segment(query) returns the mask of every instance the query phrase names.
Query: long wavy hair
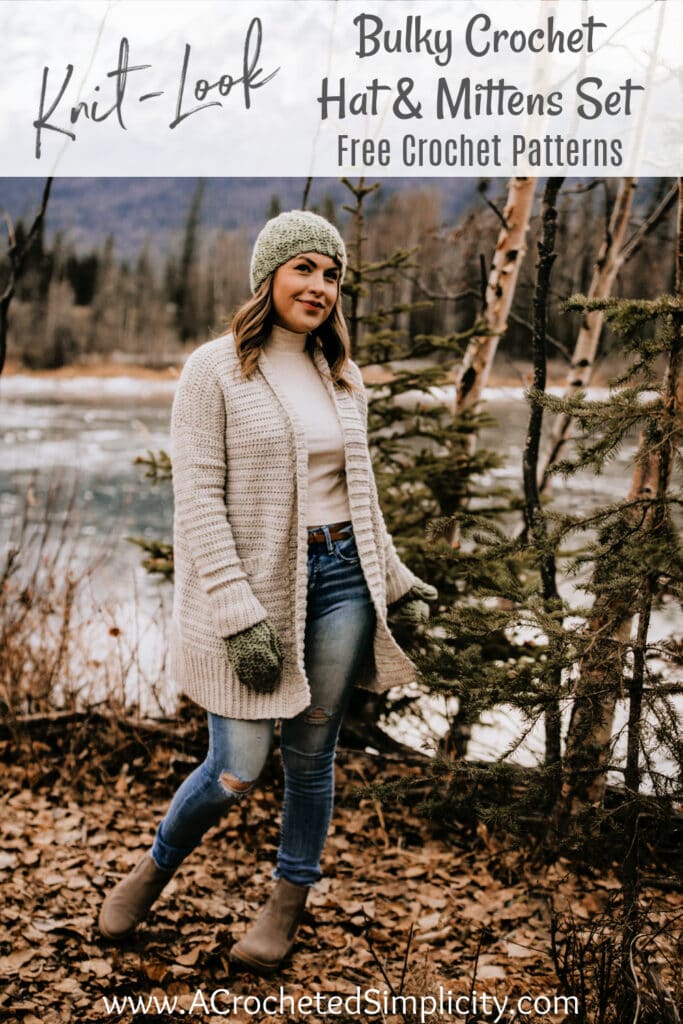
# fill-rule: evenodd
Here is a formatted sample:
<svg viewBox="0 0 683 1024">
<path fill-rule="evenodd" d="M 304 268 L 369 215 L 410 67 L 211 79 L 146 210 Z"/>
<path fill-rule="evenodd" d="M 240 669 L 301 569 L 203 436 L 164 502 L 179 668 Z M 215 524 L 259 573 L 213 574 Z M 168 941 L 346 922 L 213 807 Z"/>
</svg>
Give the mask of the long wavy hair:
<svg viewBox="0 0 683 1024">
<path fill-rule="evenodd" d="M 272 298 L 273 274 L 269 274 L 259 286 L 254 295 L 237 310 L 233 317 L 231 327 L 240 364 L 243 378 L 250 378 L 257 368 L 260 351 L 269 336 L 275 321 L 275 313 Z M 306 345 L 311 354 L 316 347 L 320 347 L 328 365 L 332 382 L 350 393 L 358 387 L 345 376 L 350 354 L 350 340 L 342 308 L 341 290 L 339 290 L 336 301 L 329 316 L 315 331 L 308 334 Z"/>
</svg>

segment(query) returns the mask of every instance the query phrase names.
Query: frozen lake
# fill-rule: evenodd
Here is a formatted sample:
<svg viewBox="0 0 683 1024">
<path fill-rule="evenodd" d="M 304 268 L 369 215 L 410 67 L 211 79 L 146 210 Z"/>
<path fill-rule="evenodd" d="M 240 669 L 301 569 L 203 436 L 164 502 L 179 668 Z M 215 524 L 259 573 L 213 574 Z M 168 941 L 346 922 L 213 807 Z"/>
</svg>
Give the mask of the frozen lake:
<svg viewBox="0 0 683 1024">
<path fill-rule="evenodd" d="M 80 378 L 64 380 L 15 376 L 0 378 L 0 436 L 3 440 L 0 467 L 0 543 L 5 547 L 28 501 L 29 518 L 40 522 L 44 494 L 51 485 L 63 484 L 62 503 L 70 486 L 76 493 L 68 524 L 75 560 L 80 566 L 95 564 L 86 586 L 87 598 L 80 610 L 80 660 L 73 670 L 83 673 L 86 690 L 88 678 L 101 678 L 102 664 L 110 664 L 108 679 L 117 674 L 121 696 L 134 697 L 149 713 L 173 707 L 165 674 L 165 634 L 171 599 L 171 587 L 151 577 L 139 566 L 141 551 L 125 539 L 131 535 L 170 539 L 172 508 L 169 486 L 151 486 L 144 478 L 144 468 L 133 465 L 134 456 L 168 447 L 170 408 L 175 382 L 120 378 Z M 481 444 L 495 449 L 505 458 L 505 465 L 494 473 L 495 482 L 521 487 L 521 458 L 528 414 L 521 388 L 498 388 L 487 391 L 487 410 L 497 419 L 497 427 L 484 431 Z M 631 475 L 632 446 L 622 450 L 600 478 L 587 474 L 554 484 L 554 498 L 559 508 L 586 511 L 625 495 Z M 490 758 L 498 756 L 516 736 L 516 719 L 504 709 L 476 728 L 470 756 Z M 672 603 L 653 617 L 652 636 L 683 634 L 683 614 Z M 427 743 L 427 734 L 418 721 L 405 720 L 392 729 L 417 746 Z M 531 763 L 542 753 L 542 736 L 533 733 L 515 755 L 519 761 Z M 424 711 L 436 731 L 444 728 L 443 703 L 436 702 Z"/>
</svg>

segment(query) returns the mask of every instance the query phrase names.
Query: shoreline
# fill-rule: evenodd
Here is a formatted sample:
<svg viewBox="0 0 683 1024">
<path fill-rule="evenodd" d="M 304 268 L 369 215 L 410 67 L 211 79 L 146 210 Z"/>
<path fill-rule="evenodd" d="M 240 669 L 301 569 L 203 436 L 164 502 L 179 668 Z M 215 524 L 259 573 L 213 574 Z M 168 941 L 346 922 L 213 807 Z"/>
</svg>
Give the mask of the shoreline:
<svg viewBox="0 0 683 1024">
<path fill-rule="evenodd" d="M 181 374 L 182 363 L 159 368 L 146 366 L 137 362 L 127 362 L 123 360 L 104 359 L 85 363 L 77 363 L 55 369 L 35 370 L 24 367 L 17 358 L 8 357 L 1 378 L 19 377 L 40 380 L 66 380 L 128 378 L 158 382 L 176 381 Z M 506 360 L 510 365 L 506 368 L 501 366 L 498 370 L 494 364 L 486 386 L 490 388 L 511 387 L 529 387 L 532 382 L 532 367 L 530 362 L 515 362 Z M 392 376 L 380 365 L 363 366 L 363 378 L 366 383 L 381 384 Z M 566 380 L 566 367 L 549 366 L 547 387 L 562 388 Z M 610 375 L 602 371 L 595 374 L 591 384 L 595 386 L 605 386 Z"/>
<path fill-rule="evenodd" d="M 103 360 L 91 363 L 78 363 L 49 370 L 34 370 L 23 366 L 19 360 L 7 357 L 2 376 L 7 378 L 20 376 L 34 379 L 51 380 L 70 380 L 84 378 L 93 378 L 102 379 L 119 377 L 144 379 L 156 381 L 177 380 L 180 375 L 180 366 L 171 366 L 161 369 L 116 360 Z"/>
</svg>

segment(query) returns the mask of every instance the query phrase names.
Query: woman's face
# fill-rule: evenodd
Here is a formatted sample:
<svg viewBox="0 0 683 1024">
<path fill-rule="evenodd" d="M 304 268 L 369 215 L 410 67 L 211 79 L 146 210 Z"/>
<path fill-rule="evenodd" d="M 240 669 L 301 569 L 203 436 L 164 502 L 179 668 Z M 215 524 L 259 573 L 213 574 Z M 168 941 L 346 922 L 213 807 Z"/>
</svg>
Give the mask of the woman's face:
<svg viewBox="0 0 683 1024">
<path fill-rule="evenodd" d="M 315 252 L 307 252 L 299 255 L 278 267 L 273 277 L 272 296 L 275 324 L 298 333 L 306 333 L 317 329 L 329 316 L 337 299 L 340 274 L 339 266 L 332 258 Z"/>
</svg>

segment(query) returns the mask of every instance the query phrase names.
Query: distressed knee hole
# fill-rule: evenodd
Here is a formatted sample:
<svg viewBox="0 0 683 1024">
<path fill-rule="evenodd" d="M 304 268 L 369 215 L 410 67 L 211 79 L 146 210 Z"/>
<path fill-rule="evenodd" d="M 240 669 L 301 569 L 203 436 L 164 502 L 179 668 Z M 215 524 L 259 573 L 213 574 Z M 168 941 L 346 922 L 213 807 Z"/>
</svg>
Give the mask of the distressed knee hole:
<svg viewBox="0 0 683 1024">
<path fill-rule="evenodd" d="M 219 781 L 227 793 L 240 795 L 246 793 L 251 789 L 254 783 L 250 781 L 241 780 L 236 776 L 228 772 L 222 772 L 219 777 Z"/>
<path fill-rule="evenodd" d="M 331 713 L 321 706 L 316 706 L 308 709 L 305 715 L 305 722 L 312 724 L 324 724 L 328 722 L 331 717 Z"/>
</svg>

